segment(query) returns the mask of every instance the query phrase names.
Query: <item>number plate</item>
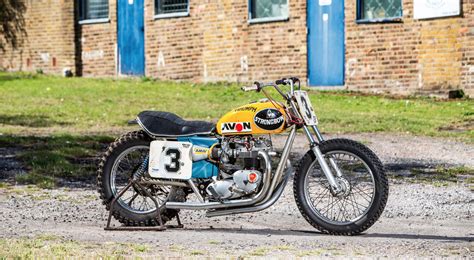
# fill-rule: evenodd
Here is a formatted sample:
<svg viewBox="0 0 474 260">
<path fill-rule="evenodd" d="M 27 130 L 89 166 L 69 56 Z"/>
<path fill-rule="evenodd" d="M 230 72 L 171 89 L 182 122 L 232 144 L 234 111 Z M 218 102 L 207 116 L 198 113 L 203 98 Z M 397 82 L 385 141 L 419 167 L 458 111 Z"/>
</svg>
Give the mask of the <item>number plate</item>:
<svg viewBox="0 0 474 260">
<path fill-rule="evenodd" d="M 318 120 L 315 113 L 308 95 L 306 91 L 296 91 L 294 92 L 300 111 L 300 112 L 306 125 L 310 125 L 309 126 L 318 124 Z"/>
<path fill-rule="evenodd" d="M 191 179 L 192 173 L 192 158 L 191 156 L 192 144 L 188 142 L 164 141 L 152 141 L 150 145 L 150 152 L 149 156 L 150 160 L 149 165 L 149 173 L 151 177 L 156 178 L 179 179 L 188 180 L 186 179 Z"/>
</svg>

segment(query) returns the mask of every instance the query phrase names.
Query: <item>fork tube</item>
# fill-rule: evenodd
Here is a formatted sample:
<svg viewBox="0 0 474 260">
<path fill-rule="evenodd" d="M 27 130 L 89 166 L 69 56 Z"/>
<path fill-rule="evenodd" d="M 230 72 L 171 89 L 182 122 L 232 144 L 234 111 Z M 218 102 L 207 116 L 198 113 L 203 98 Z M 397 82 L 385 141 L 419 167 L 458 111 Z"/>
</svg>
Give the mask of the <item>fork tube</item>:
<svg viewBox="0 0 474 260">
<path fill-rule="evenodd" d="M 316 145 L 317 145 L 317 143 L 311 133 L 306 125 L 304 125 L 303 128 L 310 144 L 311 146 Z"/>
<path fill-rule="evenodd" d="M 319 141 L 320 142 L 324 141 L 324 139 L 319 130 L 317 126 L 315 125 L 313 125 L 312 128 L 317 137 Z"/>
<path fill-rule="evenodd" d="M 331 171 L 320 150 L 316 141 L 306 125 L 303 125 L 303 128 L 310 144 L 310 146 L 316 157 L 329 183 L 332 188 L 336 193 L 340 191 L 340 188 L 336 181 L 334 176 Z M 289 98 L 289 103 L 292 108 L 299 118 L 302 118 L 294 103 L 293 99 Z M 339 177 L 342 175 L 333 158 L 329 158 L 330 161 L 336 172 Z M 313 129 L 317 137 L 320 142 L 324 141 L 324 140 L 317 127 L 313 125 Z"/>
<path fill-rule="evenodd" d="M 342 177 L 342 173 L 336 163 L 333 157 L 331 156 L 329 156 L 329 161 L 331 165 L 335 170 L 338 177 Z M 315 125 L 313 125 L 312 128 L 317 137 L 319 141 L 319 142 L 323 142 L 324 140 L 323 136 L 321 134 L 317 126 Z"/>
<path fill-rule="evenodd" d="M 316 142 L 314 139 L 307 126 L 305 125 L 303 128 L 309 140 L 311 149 L 315 155 L 316 158 L 332 189 L 337 193 L 340 189 L 339 185 L 338 185 L 332 172 Z"/>
</svg>

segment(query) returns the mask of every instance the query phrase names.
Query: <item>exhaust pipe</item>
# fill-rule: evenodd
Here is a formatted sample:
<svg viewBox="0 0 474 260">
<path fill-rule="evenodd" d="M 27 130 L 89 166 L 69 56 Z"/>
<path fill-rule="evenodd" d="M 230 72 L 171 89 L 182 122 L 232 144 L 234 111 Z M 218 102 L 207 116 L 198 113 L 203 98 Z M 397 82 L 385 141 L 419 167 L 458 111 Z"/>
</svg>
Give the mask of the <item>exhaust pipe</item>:
<svg viewBox="0 0 474 260">
<path fill-rule="evenodd" d="M 285 188 L 290 177 L 291 173 L 294 169 L 290 165 L 285 174 L 284 178 L 281 183 L 277 186 L 276 190 L 272 193 L 270 198 L 262 203 L 255 205 L 257 206 L 235 208 L 210 211 L 206 212 L 206 217 L 214 217 L 219 216 L 236 214 L 245 213 L 250 213 L 260 211 L 268 208 L 274 204 L 279 198 L 283 192 Z"/>
<path fill-rule="evenodd" d="M 223 208 L 238 207 L 252 205 L 262 201 L 269 191 L 271 183 L 271 174 L 272 170 L 270 156 L 264 151 L 259 151 L 258 156 L 264 160 L 265 164 L 265 172 L 263 176 L 263 187 L 261 191 L 255 196 L 249 199 L 233 200 L 227 201 L 222 203 L 220 202 L 167 202 L 166 201 L 165 208 L 172 209 L 178 209 L 201 210 Z"/>
</svg>

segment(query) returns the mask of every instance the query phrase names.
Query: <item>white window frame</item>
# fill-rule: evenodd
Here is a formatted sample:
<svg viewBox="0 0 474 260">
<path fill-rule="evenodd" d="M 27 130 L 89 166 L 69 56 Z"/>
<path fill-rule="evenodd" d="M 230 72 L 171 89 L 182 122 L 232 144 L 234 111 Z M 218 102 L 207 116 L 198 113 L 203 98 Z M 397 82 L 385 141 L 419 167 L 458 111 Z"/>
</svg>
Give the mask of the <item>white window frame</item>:
<svg viewBox="0 0 474 260">
<path fill-rule="evenodd" d="M 287 21 L 289 20 L 290 12 L 290 0 L 288 0 L 288 4 L 287 2 L 288 8 L 288 15 L 286 16 L 271 17 L 257 18 L 252 18 L 252 1 L 255 1 L 253 0 L 248 0 L 248 22 L 249 24 L 260 23 L 274 22 L 283 21 Z"/>
<path fill-rule="evenodd" d="M 156 0 L 153 0 L 154 8 L 154 14 L 153 18 L 156 20 L 157 19 L 162 19 L 180 17 L 186 17 L 190 15 L 190 0 L 187 1 L 187 11 L 183 12 L 179 12 L 162 14 L 157 14 L 156 11 Z"/>
</svg>

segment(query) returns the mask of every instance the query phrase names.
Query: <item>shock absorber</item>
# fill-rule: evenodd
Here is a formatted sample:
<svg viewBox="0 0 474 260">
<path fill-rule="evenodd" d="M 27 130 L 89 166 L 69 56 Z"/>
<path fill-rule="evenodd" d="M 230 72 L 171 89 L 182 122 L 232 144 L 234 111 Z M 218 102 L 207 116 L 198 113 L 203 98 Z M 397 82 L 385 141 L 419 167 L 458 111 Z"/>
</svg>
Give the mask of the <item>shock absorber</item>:
<svg viewBox="0 0 474 260">
<path fill-rule="evenodd" d="M 149 158 L 149 156 L 147 155 L 137 171 L 133 174 L 133 179 L 136 180 L 137 180 L 144 176 L 144 175 L 147 171 L 148 164 Z"/>
</svg>

